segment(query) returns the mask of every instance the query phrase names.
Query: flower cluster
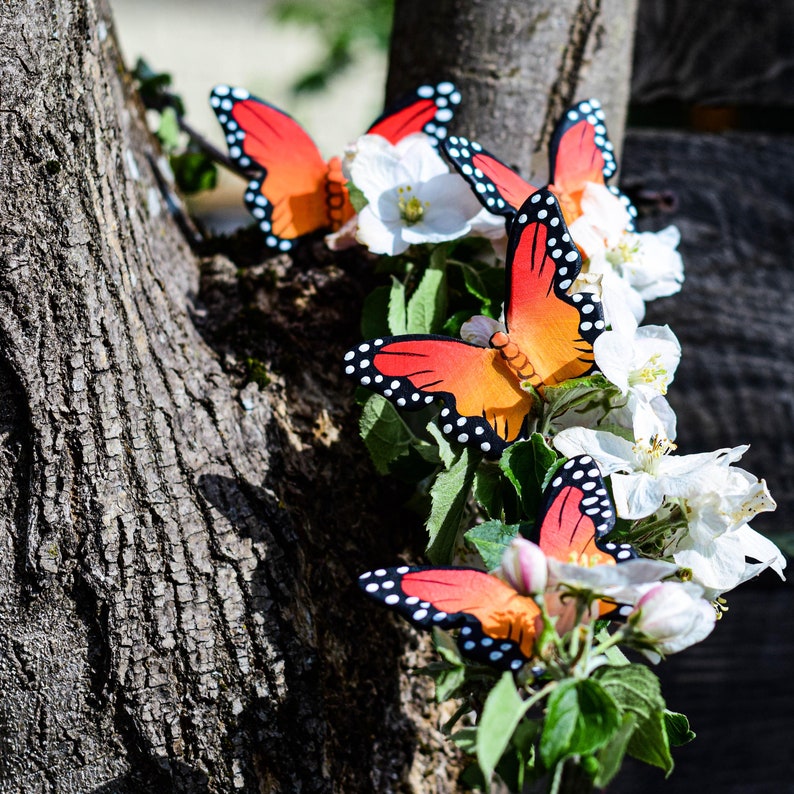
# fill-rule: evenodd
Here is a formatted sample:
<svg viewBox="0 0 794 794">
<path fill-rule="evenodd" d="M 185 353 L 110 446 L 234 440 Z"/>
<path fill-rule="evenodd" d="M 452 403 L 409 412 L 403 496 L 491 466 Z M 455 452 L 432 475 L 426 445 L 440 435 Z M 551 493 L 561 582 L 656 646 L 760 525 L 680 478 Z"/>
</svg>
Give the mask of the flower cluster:
<svg viewBox="0 0 794 794">
<path fill-rule="evenodd" d="M 361 575 L 363 590 L 423 629 L 460 629 L 456 645 L 437 632 L 435 639 L 444 661 L 432 668 L 439 699 L 455 695 L 466 700 L 447 728 L 486 699 L 477 722 L 451 736 L 460 746 L 473 751 L 487 780 L 503 753 L 516 752 L 520 770 L 552 774 L 565 760 L 590 758 L 601 786 L 610 780 L 598 757 L 635 715 L 617 756 L 646 741 L 655 746 L 652 762 L 670 770 L 669 732 L 688 736 L 685 717 L 666 711 L 654 676 L 645 665 L 631 664 L 620 648 L 634 650 L 654 663 L 708 637 L 722 614 L 722 595 L 769 567 L 782 577 L 786 561 L 778 547 L 749 526 L 756 514 L 776 508 L 764 481 L 736 466 L 747 446 L 676 455 L 676 417 L 666 397 L 681 357 L 681 346 L 669 326 L 642 325 L 646 302 L 678 292 L 684 280 L 675 227 L 656 233 L 636 231 L 630 203 L 604 182 L 614 169 L 599 104 L 591 99 L 568 112 L 569 121 L 592 125 L 595 144 L 587 159 L 603 154 L 605 180 L 570 186 L 563 162 L 548 189 L 528 188 L 516 205 L 517 174 L 502 191 L 503 163 L 489 171 L 489 155 L 478 144 L 456 136 L 444 149 L 453 171 L 427 136 L 419 132 L 392 144 L 377 135 L 363 135 L 347 153 L 344 166 L 358 214 L 341 234 L 389 257 L 392 282 L 369 302 L 364 324 L 382 334 L 347 352 L 346 372 L 376 392 L 364 406 L 360 429 L 377 469 L 414 481 L 429 506 L 427 555 L 437 567 L 380 569 Z M 485 697 L 480 664 L 507 672 Z M 630 689 L 645 692 L 644 711 L 623 698 Z M 559 727 L 574 720 L 587 727 L 575 735 Z M 429 413 L 436 398 L 444 402 L 438 421 Z M 406 420 L 402 410 L 419 411 L 420 421 Z M 485 263 L 484 245 L 492 242 L 491 263 Z M 584 705 L 598 702 L 597 714 L 588 714 Z"/>
</svg>

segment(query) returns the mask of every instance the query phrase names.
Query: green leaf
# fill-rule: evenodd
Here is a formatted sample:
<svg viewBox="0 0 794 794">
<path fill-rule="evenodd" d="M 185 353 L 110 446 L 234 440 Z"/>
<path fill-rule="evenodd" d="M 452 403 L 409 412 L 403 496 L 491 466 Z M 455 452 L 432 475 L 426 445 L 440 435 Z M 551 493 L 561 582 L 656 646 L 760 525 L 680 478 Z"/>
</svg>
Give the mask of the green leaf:
<svg viewBox="0 0 794 794">
<path fill-rule="evenodd" d="M 437 333 L 441 330 L 446 314 L 446 276 L 444 267 L 436 267 L 431 264 L 424 273 L 419 284 L 408 302 L 406 314 L 406 332 L 424 334 Z"/>
<path fill-rule="evenodd" d="M 476 762 L 466 767 L 459 776 L 458 781 L 462 791 L 484 792 L 489 790 L 489 786 L 484 779 L 481 770 Z"/>
<path fill-rule="evenodd" d="M 500 313 L 504 295 L 505 282 L 504 269 L 485 265 L 459 263 L 465 290 L 479 301 L 481 314 L 482 313 L 494 318 Z"/>
<path fill-rule="evenodd" d="M 569 756 L 591 754 L 607 743 L 621 726 L 620 712 L 617 704 L 603 686 L 593 679 L 579 680 L 563 680 L 549 696 L 544 727 L 539 746 L 541 758 L 548 770 Z"/>
<path fill-rule="evenodd" d="M 388 327 L 392 335 L 402 335 L 407 332 L 406 317 L 405 292 L 405 287 L 398 279 L 393 276 L 389 295 L 388 310 Z"/>
<path fill-rule="evenodd" d="M 160 122 L 157 131 L 157 136 L 166 151 L 172 151 L 178 147 L 180 142 L 180 128 L 176 113 L 172 107 L 167 107 L 163 109 L 160 118 Z"/>
<path fill-rule="evenodd" d="M 381 286 L 376 288 L 365 298 L 362 311 L 361 326 L 362 335 L 366 340 L 389 335 L 390 331 L 388 320 L 391 288 L 387 286 Z"/>
<path fill-rule="evenodd" d="M 528 708 L 530 701 L 524 701 L 517 692 L 512 673 L 505 672 L 489 694 L 484 705 L 476 737 L 476 751 L 478 762 L 487 782 L 491 780 L 495 768 L 508 745 L 515 730 Z"/>
<path fill-rule="evenodd" d="M 630 664 L 628 659 L 618 646 L 610 646 L 604 653 L 610 665 L 614 667 L 626 666 Z M 596 639 L 599 644 L 609 639 L 610 635 L 606 628 L 602 628 L 597 631 L 596 635 Z M 600 621 L 609 626 L 609 621 Z"/>
<path fill-rule="evenodd" d="M 665 706 L 657 676 L 647 667 L 641 664 L 633 664 L 626 666 L 614 667 L 603 667 L 595 673 L 602 686 L 611 694 L 623 714 L 632 712 L 637 718 L 637 723 L 628 746 L 628 753 L 643 762 L 662 768 L 668 776 L 673 768 L 665 722 Z"/>
<path fill-rule="evenodd" d="M 616 393 L 616 387 L 612 384 L 602 375 L 598 374 L 579 378 L 569 379 L 556 386 L 548 386 L 544 388 L 543 395 L 547 403 L 546 412 L 547 417 L 556 417 L 568 410 L 588 402 L 601 402 L 609 398 L 612 393 Z"/>
<path fill-rule="evenodd" d="M 596 788 L 603 788 L 612 780 L 620 769 L 631 737 L 635 729 L 637 718 L 634 713 L 625 713 L 622 717 L 622 722 L 621 726 L 611 739 L 598 753 L 597 759 L 599 763 L 599 769 L 594 780 Z"/>
<path fill-rule="evenodd" d="M 185 193 L 190 194 L 212 189 L 216 186 L 217 178 L 217 168 L 214 162 L 203 152 L 187 151 L 180 154 L 172 155 L 170 159 L 170 164 L 177 185 Z"/>
<path fill-rule="evenodd" d="M 465 287 L 468 292 L 479 300 L 484 303 L 490 302 L 485 285 L 478 271 L 474 268 L 464 264 L 461 268 Z"/>
<path fill-rule="evenodd" d="M 491 464 L 486 464 L 479 467 L 475 475 L 474 494 L 476 500 L 486 511 L 490 519 L 500 519 L 503 515 L 504 507 L 503 490 L 505 486 L 504 475 L 498 467 Z"/>
<path fill-rule="evenodd" d="M 431 562 L 438 565 L 450 564 L 453 556 L 458 533 L 479 458 L 466 446 L 451 466 L 438 474 L 430 492 L 431 498 L 431 511 L 426 525 L 429 537 L 426 553 Z"/>
<path fill-rule="evenodd" d="M 664 716 L 667 735 L 671 746 L 681 746 L 688 743 L 694 739 L 697 735 L 691 730 L 688 718 L 683 714 L 670 711 L 665 708 Z"/>
<path fill-rule="evenodd" d="M 505 550 L 509 545 L 511 540 L 520 534 L 520 525 L 506 525 L 497 520 L 492 520 L 478 525 L 469 530 L 465 534 L 465 538 L 475 546 L 480 555 L 487 570 L 492 570 L 498 567 L 500 563 Z"/>
<path fill-rule="evenodd" d="M 471 309 L 460 309 L 446 319 L 441 329 L 443 335 L 459 338 L 462 325 L 472 317 L 473 313 Z"/>
<path fill-rule="evenodd" d="M 393 405 L 385 398 L 374 393 L 364 405 L 359 422 L 360 434 L 368 450 L 376 470 L 381 474 L 386 474 L 389 470 L 389 466 L 394 460 L 408 449 L 414 437 Z"/>
<path fill-rule="evenodd" d="M 457 451 L 452 446 L 450 442 L 438 426 L 437 420 L 429 422 L 426 429 L 435 441 L 438 447 L 438 453 L 445 468 L 449 469 L 457 458 Z"/>
<path fill-rule="evenodd" d="M 401 451 L 395 459 L 389 463 L 388 474 L 403 482 L 416 484 L 429 477 L 438 469 L 440 463 L 435 446 L 414 438 L 408 448 Z M 421 510 L 422 514 L 426 514 L 427 510 Z"/>
<path fill-rule="evenodd" d="M 346 184 L 350 201 L 356 212 L 356 213 L 360 213 L 363 208 L 368 204 L 368 202 L 363 192 L 349 180 Z"/>
<path fill-rule="evenodd" d="M 558 460 L 556 452 L 550 448 L 540 434 L 534 432 L 529 440 L 514 443 L 503 454 L 498 463 L 514 487 L 520 499 L 526 516 L 533 519 L 537 516 L 543 484 L 547 473 Z"/>
<path fill-rule="evenodd" d="M 433 641 L 435 649 L 445 661 L 454 666 L 463 666 L 464 664 L 458 648 L 457 644 L 448 633 L 434 626 L 432 632 Z"/>
<path fill-rule="evenodd" d="M 449 738 L 464 752 L 470 754 L 474 754 L 476 746 L 476 740 L 478 731 L 477 727 L 465 727 L 452 734 Z"/>
<path fill-rule="evenodd" d="M 455 667 L 439 671 L 435 677 L 436 701 L 440 703 L 452 697 L 454 694 L 465 681 L 466 675 L 466 668 L 462 667 Z"/>
</svg>

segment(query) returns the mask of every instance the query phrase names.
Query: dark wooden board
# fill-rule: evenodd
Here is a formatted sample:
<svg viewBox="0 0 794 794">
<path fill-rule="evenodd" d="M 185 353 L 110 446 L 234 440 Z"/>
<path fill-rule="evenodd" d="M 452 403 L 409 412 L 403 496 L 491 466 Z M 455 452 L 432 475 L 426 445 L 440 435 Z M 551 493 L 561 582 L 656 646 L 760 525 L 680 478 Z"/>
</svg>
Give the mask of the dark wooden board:
<svg viewBox="0 0 794 794">
<path fill-rule="evenodd" d="M 794 38 L 794 2 L 789 0 L 688 0 L 639 0 L 632 84 L 632 100 L 642 104 L 670 98 L 686 102 L 737 105 L 760 105 L 794 107 L 794 62 L 791 43 Z"/>
<path fill-rule="evenodd" d="M 752 445 L 741 464 L 768 481 L 780 508 L 753 521 L 755 529 L 791 538 L 794 513 L 794 356 L 791 345 L 794 310 L 794 138 L 734 134 L 724 136 L 631 131 L 626 141 L 622 177 L 624 184 L 642 184 L 649 190 L 673 190 L 679 203 L 675 213 L 643 220 L 643 228 L 659 228 L 673 221 L 681 229 L 686 278 L 681 294 L 649 304 L 647 322 L 668 323 L 682 341 L 683 359 L 668 396 L 679 416 L 679 452 L 688 453 L 743 443 Z M 697 791 L 707 794 L 792 794 L 794 783 L 794 587 L 769 573 L 729 594 L 729 611 L 707 640 L 658 666 L 669 708 L 687 713 L 699 738 L 674 752 L 677 768 L 667 782 L 659 770 L 630 763 L 608 791 L 615 794 Z"/>
</svg>

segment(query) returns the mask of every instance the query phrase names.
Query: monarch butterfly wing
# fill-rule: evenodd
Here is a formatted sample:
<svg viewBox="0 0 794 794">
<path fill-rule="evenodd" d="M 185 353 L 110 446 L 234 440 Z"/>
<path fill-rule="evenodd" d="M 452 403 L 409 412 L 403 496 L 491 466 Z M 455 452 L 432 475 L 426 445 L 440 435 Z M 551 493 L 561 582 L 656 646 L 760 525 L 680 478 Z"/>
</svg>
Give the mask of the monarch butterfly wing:
<svg viewBox="0 0 794 794">
<path fill-rule="evenodd" d="M 566 193 L 580 192 L 586 182 L 594 182 L 602 184 L 615 173 L 616 167 L 612 144 L 607 135 L 604 113 L 597 99 L 591 99 L 578 103 L 567 110 L 555 128 L 549 147 L 549 164 L 550 182 Z"/>
<path fill-rule="evenodd" d="M 539 544 L 547 555 L 564 562 L 580 562 L 606 564 L 625 561 L 638 555 L 630 544 L 617 544 L 603 539 L 614 528 L 616 517 L 614 507 L 597 464 L 589 454 L 569 459 L 558 468 L 554 476 L 542 495 L 537 524 L 539 537 Z"/>
<path fill-rule="evenodd" d="M 402 97 L 371 125 L 367 132 L 381 136 L 394 144 L 412 133 L 423 132 L 428 134 L 435 145 L 447 135 L 447 124 L 453 119 L 455 111 L 461 100 L 461 96 L 456 86 L 447 80 L 434 85 L 424 84 Z"/>
<path fill-rule="evenodd" d="M 407 335 L 367 341 L 345 353 L 346 374 L 356 378 L 361 384 L 385 397 L 401 409 L 418 410 L 440 398 L 443 402 L 441 413 L 441 429 L 450 438 L 476 447 L 490 457 L 498 457 L 507 445 L 518 439 L 525 430 L 526 418 L 532 408 L 531 399 L 508 369 L 497 351 L 447 337 L 428 335 Z"/>
<path fill-rule="evenodd" d="M 501 669 L 518 670 L 531 658 L 535 632 L 534 621 L 540 611 L 532 599 L 521 596 L 504 582 L 485 572 L 469 568 L 433 568 L 403 566 L 366 572 L 359 577 L 359 586 L 370 596 L 392 608 L 418 628 L 429 630 L 434 626 L 444 629 L 460 628 L 458 645 L 463 656 Z"/>
<path fill-rule="evenodd" d="M 604 113 L 598 100 L 590 99 L 579 103 L 568 109 L 556 126 L 549 146 L 549 170 L 552 189 L 561 198 L 569 223 L 573 221 L 581 212 L 579 204 L 584 186 L 588 182 L 603 184 L 615 173 L 616 165 L 613 146 L 607 132 Z M 628 197 L 612 185 L 608 189 L 621 200 L 632 219 L 637 216 L 637 212 Z M 626 227 L 633 231 L 633 221 Z"/>
<path fill-rule="evenodd" d="M 459 136 L 452 136 L 442 144 L 441 148 L 452 165 L 469 184 L 480 202 L 492 213 L 502 215 L 510 220 L 535 188 L 512 169 L 486 150 L 478 143 Z"/>
<path fill-rule="evenodd" d="M 240 89 L 221 85 L 213 89 L 209 102 L 224 130 L 231 159 L 242 168 L 258 170 L 262 173 L 251 180 L 244 195 L 246 206 L 258 222 L 268 247 L 289 251 L 295 238 L 328 226 L 341 225 L 352 213 L 340 173 L 334 180 L 329 180 L 329 165 L 325 162 L 311 138 L 290 115 Z M 331 218 L 334 210 L 340 217 Z"/>
<path fill-rule="evenodd" d="M 537 191 L 522 205 L 511 226 L 506 259 L 507 289 L 506 322 L 510 337 L 530 360 L 535 373 L 530 378 L 534 385 L 555 385 L 569 379 L 591 374 L 595 368 L 592 345 L 605 326 L 600 296 L 590 293 L 567 293 L 581 270 L 581 256 L 568 231 L 557 198 L 546 188 Z"/>
</svg>

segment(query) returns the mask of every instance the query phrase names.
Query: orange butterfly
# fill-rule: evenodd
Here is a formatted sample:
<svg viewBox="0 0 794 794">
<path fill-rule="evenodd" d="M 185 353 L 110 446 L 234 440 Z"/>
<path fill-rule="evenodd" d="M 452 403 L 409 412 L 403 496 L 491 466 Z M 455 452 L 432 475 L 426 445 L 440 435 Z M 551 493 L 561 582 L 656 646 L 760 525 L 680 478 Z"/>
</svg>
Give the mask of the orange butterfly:
<svg viewBox="0 0 794 794">
<path fill-rule="evenodd" d="M 249 184 L 244 196 L 245 203 L 264 233 L 267 247 L 283 251 L 290 250 L 296 238 L 324 228 L 336 231 L 356 213 L 349 200 L 339 156 L 326 162 L 308 134 L 291 116 L 242 89 L 219 85 L 211 93 L 210 102 L 224 130 L 231 159 L 243 170 L 260 172 Z M 456 86 L 447 81 L 432 85 L 422 85 L 375 121 L 366 132 L 379 135 L 394 144 L 411 133 L 425 131 L 436 143 L 447 135 L 446 125 L 452 118 L 461 98 Z"/>
<path fill-rule="evenodd" d="M 608 137 L 602 108 L 597 100 L 589 99 L 569 108 L 555 128 L 549 147 L 550 190 L 556 195 L 562 207 L 566 223 L 571 224 L 582 214 L 581 203 L 583 190 L 588 182 L 604 185 L 616 170 L 613 146 Z M 527 197 L 536 189 L 508 166 L 487 151 L 478 143 L 462 137 L 452 136 L 442 144 L 442 149 L 456 170 L 469 182 L 482 204 L 491 212 L 505 216 L 509 221 Z M 631 217 L 636 217 L 636 210 L 627 197 L 615 188 L 607 186 L 623 203 Z"/>
<path fill-rule="evenodd" d="M 589 293 L 567 293 L 581 269 L 582 259 L 567 229 L 557 200 L 548 189 L 540 189 L 524 202 L 511 225 L 506 262 L 505 330 L 493 333 L 486 348 L 453 338 L 433 335 L 409 335 L 365 341 L 346 353 L 346 373 L 403 409 L 419 409 L 439 398 L 443 401 L 441 428 L 445 434 L 461 443 L 473 445 L 491 457 L 498 457 L 507 445 L 523 437 L 534 405 L 531 394 L 521 386 L 527 382 L 542 393 L 543 388 L 594 372 L 593 342 L 605 327 L 599 296 Z"/>
<path fill-rule="evenodd" d="M 502 580 L 481 570 L 459 567 L 401 567 L 366 572 L 359 577 L 359 585 L 367 594 L 395 610 L 417 627 L 428 630 L 435 626 L 443 629 L 460 628 L 458 645 L 463 656 L 501 669 L 518 670 L 532 658 L 536 631 L 535 622 L 541 612 L 532 597 L 522 595 Z M 544 492 L 537 520 L 538 543 L 547 556 L 564 562 L 585 557 L 590 563 L 607 564 L 624 561 L 637 556 L 630 544 L 616 544 L 603 540 L 615 525 L 615 511 L 597 466 L 589 455 L 571 459 L 561 466 Z M 621 615 L 615 604 L 603 603 L 602 616 Z"/>
</svg>

